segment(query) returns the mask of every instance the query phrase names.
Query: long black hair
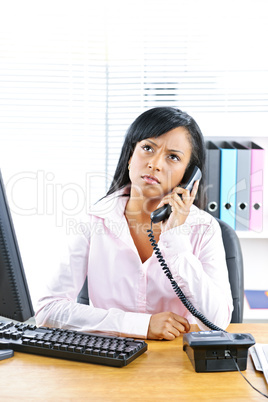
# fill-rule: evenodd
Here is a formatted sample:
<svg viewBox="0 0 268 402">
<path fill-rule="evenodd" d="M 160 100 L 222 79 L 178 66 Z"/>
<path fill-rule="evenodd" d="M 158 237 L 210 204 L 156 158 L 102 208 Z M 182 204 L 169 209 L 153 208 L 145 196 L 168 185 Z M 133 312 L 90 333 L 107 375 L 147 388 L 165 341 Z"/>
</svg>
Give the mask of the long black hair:
<svg viewBox="0 0 268 402">
<path fill-rule="evenodd" d="M 204 171 L 206 155 L 204 140 L 201 130 L 193 118 L 181 110 L 170 107 L 157 107 L 146 111 L 139 116 L 130 126 L 126 133 L 120 156 L 111 185 L 107 193 L 109 195 L 122 188 L 130 184 L 128 165 L 129 160 L 133 153 L 137 143 L 148 138 L 156 138 L 177 127 L 183 127 L 187 129 L 192 149 L 190 162 L 186 170 L 193 164 L 199 167 L 203 176 L 199 186 L 198 193 L 195 199 L 195 203 L 198 207 L 203 209 L 205 201 L 204 196 Z"/>
</svg>

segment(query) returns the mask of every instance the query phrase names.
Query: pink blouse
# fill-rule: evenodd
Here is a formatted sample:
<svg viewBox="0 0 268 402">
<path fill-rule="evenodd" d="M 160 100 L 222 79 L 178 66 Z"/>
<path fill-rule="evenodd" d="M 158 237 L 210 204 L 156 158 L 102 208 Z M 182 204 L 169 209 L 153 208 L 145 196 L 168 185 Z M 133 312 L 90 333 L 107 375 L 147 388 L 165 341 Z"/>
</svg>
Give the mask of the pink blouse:
<svg viewBox="0 0 268 402">
<path fill-rule="evenodd" d="M 207 329 L 204 325 L 193 317 L 175 294 L 154 253 L 149 259 L 142 263 L 130 233 L 124 212 L 128 196 L 122 196 L 124 190 L 103 199 L 92 207 L 87 222 L 81 222 L 79 231 L 70 244 L 68 252 L 38 302 L 36 313 L 37 325 L 65 328 L 87 332 L 103 332 L 124 336 L 146 338 L 151 315 L 160 312 L 171 311 L 187 318 L 190 323 L 197 323 L 201 329 Z M 174 278 L 186 296 L 196 308 L 212 322 L 225 330 L 230 322 L 233 306 L 220 228 L 218 223 L 211 215 L 193 206 L 184 224 L 161 234 L 158 245 Z M 88 275 L 88 286 L 90 305 L 83 305 L 76 302 L 78 294 L 85 280 Z"/>
</svg>

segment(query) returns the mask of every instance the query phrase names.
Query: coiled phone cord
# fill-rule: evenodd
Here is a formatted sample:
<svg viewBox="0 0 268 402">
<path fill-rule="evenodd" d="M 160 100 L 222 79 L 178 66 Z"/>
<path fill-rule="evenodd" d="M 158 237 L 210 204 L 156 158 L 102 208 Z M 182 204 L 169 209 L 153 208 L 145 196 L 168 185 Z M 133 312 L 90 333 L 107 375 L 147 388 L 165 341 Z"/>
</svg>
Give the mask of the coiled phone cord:
<svg viewBox="0 0 268 402">
<path fill-rule="evenodd" d="M 152 228 L 152 221 L 151 223 L 151 229 L 147 230 L 149 239 L 158 260 L 165 274 L 171 282 L 172 288 L 183 304 L 193 316 L 197 318 L 205 325 L 212 330 L 227 332 L 210 322 L 202 313 L 198 311 L 186 297 L 174 279 L 163 257 L 156 241 L 155 240 Z"/>
</svg>

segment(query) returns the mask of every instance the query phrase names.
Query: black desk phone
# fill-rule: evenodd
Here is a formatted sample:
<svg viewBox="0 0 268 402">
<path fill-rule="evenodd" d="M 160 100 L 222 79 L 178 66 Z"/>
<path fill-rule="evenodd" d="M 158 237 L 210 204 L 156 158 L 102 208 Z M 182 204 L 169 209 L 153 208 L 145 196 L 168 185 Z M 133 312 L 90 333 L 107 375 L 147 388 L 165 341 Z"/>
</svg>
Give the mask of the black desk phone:
<svg viewBox="0 0 268 402">
<path fill-rule="evenodd" d="M 204 331 L 188 333 L 183 335 L 183 349 L 187 354 L 197 372 L 230 371 L 236 371 L 238 366 L 240 370 L 245 370 L 247 365 L 248 348 L 256 343 L 251 334 L 234 334 L 228 333 L 212 323 L 201 313 L 200 314 L 186 297 L 174 279 L 167 265 L 155 240 L 153 235 L 152 224 L 168 219 L 171 212 L 171 206 L 167 204 L 151 213 L 151 229 L 147 231 L 149 239 L 161 266 L 164 272 L 170 281 L 174 291 L 180 299 L 184 305 L 191 313 L 194 316 L 207 326 L 212 331 Z M 192 166 L 182 180 L 181 186 L 191 191 L 196 180 L 200 180 L 202 176 L 200 169 L 196 166 Z"/>
<path fill-rule="evenodd" d="M 196 372 L 234 371 L 238 370 L 234 361 L 235 360 L 238 366 L 241 371 L 246 370 L 247 366 L 248 348 L 256 344 L 252 334 L 228 333 L 224 331 L 201 331 L 199 332 L 192 332 L 183 335 L 183 349 L 187 354 Z"/>
</svg>

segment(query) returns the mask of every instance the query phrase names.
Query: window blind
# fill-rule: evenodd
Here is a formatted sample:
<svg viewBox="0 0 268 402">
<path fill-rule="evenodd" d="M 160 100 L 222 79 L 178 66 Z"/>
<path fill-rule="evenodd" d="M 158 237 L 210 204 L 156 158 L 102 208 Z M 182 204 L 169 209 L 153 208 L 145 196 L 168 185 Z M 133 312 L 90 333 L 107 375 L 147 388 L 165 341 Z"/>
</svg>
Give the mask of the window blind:
<svg viewBox="0 0 268 402">
<path fill-rule="evenodd" d="M 106 179 L 100 180 L 101 194 L 106 191 L 114 171 L 125 131 L 136 116 L 146 109 L 159 105 L 171 105 L 185 110 L 201 121 L 206 133 L 206 120 L 217 122 L 218 115 L 249 114 L 268 112 L 268 100 L 267 59 L 263 45 L 268 33 L 266 1 L 240 1 L 219 3 L 211 1 L 168 1 L 164 3 L 159 1 L 102 1 L 98 3 L 81 1 L 43 5 L 39 2 L 27 1 L 23 5 L 17 1 L 4 6 L 1 13 L 0 40 L 1 69 L 0 74 L 0 98 L 1 162 L 2 166 L 12 165 L 13 170 L 27 168 L 56 168 L 95 172 Z"/>
<path fill-rule="evenodd" d="M 245 136 L 262 129 L 268 109 L 268 62 L 263 46 L 268 33 L 268 5 L 263 1 L 230 2 L 192 1 L 176 1 L 158 2 L 145 1 L 140 8 L 139 19 L 136 15 L 133 22 L 127 19 L 128 27 L 114 35 L 114 20 L 108 24 L 108 43 L 109 77 L 108 90 L 109 142 L 111 147 L 108 153 L 108 172 L 113 172 L 117 161 L 124 131 L 130 122 L 142 111 L 155 106 L 174 106 L 186 111 L 196 119 L 205 135 L 235 135 L 242 130 Z M 125 36 L 126 45 L 114 54 L 113 50 L 118 43 L 122 44 L 122 36 Z"/>
</svg>

